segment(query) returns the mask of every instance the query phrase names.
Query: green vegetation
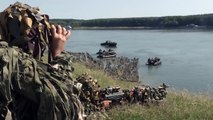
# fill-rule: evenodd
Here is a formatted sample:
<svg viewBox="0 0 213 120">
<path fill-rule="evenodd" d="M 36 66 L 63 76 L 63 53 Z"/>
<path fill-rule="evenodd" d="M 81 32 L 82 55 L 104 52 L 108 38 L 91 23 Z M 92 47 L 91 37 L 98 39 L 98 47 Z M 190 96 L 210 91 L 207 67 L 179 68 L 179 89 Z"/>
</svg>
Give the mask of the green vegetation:
<svg viewBox="0 0 213 120">
<path fill-rule="evenodd" d="M 115 120 L 212 120 L 213 118 L 213 100 L 204 95 L 197 96 L 188 94 L 190 93 L 185 92 L 181 92 L 173 93 L 175 92 L 170 93 L 170 91 L 165 100 L 158 104 L 149 104 L 149 106 L 141 105 L 134 105 L 118 107 L 109 111 L 108 112 L 109 116 L 113 118 Z"/>
<path fill-rule="evenodd" d="M 180 92 L 169 92 L 166 99 L 159 103 L 150 103 L 147 105 L 141 105 L 137 104 L 131 105 L 127 105 L 114 107 L 114 108 L 107 111 L 108 114 L 111 119 L 116 120 L 213 120 L 213 100 L 208 95 L 193 95 L 187 92 L 183 91 L 182 92 L 178 91 Z M 80 64 L 76 63 L 74 63 L 75 72 L 74 73 L 74 77 L 76 77 L 81 74 L 86 72 L 90 74 L 92 76 L 97 79 L 101 87 L 112 86 L 120 86 L 123 88 L 130 88 L 136 85 L 136 83 L 114 80 L 110 77 L 109 77 L 102 72 L 98 70 L 94 70 L 88 69 L 84 66 Z"/>
<path fill-rule="evenodd" d="M 123 88 L 132 88 L 138 83 L 134 82 L 129 82 L 117 80 L 115 80 L 111 77 L 107 75 L 100 70 L 92 70 L 85 67 L 85 66 L 78 63 L 74 63 L 73 66 L 75 70 L 74 71 L 74 75 L 73 77 L 75 78 L 80 75 L 84 73 L 89 73 L 89 75 L 90 75 L 94 78 L 98 80 L 98 85 L 99 83 L 101 87 L 104 88 L 110 86 L 119 86 Z"/>
<path fill-rule="evenodd" d="M 74 29 L 83 28 L 97 27 L 98 28 L 102 27 L 105 28 L 114 28 L 112 27 L 119 28 L 131 27 L 150 28 L 196 28 L 200 27 L 209 28 L 213 27 L 213 14 L 206 14 L 202 15 L 198 15 L 182 16 L 175 16 L 155 17 L 147 17 L 127 18 L 119 18 L 99 19 L 84 20 L 70 19 L 53 19 L 50 21 L 57 24 L 66 25 L 71 25 Z"/>
</svg>

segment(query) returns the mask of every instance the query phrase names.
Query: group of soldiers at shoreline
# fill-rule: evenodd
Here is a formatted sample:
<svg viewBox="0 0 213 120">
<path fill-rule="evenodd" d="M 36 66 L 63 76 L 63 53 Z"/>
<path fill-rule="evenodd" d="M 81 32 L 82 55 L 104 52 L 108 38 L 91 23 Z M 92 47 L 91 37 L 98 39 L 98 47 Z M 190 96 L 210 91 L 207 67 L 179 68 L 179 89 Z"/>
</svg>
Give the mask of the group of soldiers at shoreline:
<svg viewBox="0 0 213 120">
<path fill-rule="evenodd" d="M 98 84 L 98 80 L 94 78 L 87 73 L 80 75 L 76 80 L 80 83 L 82 84 L 82 91 L 79 97 L 85 107 L 85 112 L 88 116 L 92 113 L 113 108 L 113 106 L 129 104 L 137 104 L 135 103 L 144 104 L 149 104 L 155 102 L 159 102 L 165 98 L 166 98 L 168 86 L 163 83 L 163 84 L 157 87 L 153 87 L 146 85 L 140 85 L 136 86 L 131 89 L 120 88 L 119 86 L 115 87 L 110 87 L 103 88 Z"/>
</svg>

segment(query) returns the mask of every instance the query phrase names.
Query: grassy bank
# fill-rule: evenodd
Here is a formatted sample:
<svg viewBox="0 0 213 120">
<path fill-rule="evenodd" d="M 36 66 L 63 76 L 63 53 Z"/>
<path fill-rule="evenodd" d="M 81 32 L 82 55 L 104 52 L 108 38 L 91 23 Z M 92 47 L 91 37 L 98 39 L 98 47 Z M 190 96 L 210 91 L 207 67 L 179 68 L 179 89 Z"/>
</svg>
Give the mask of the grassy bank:
<svg viewBox="0 0 213 120">
<path fill-rule="evenodd" d="M 108 111 L 109 116 L 115 120 L 213 120 L 213 101 L 209 98 L 208 97 L 203 95 L 197 96 L 193 96 L 186 92 L 179 92 L 177 93 L 170 93 L 168 94 L 166 99 L 158 104 L 149 104 L 149 106 L 141 105 L 134 105 L 118 107 Z"/>
<path fill-rule="evenodd" d="M 162 101 L 158 104 L 154 103 L 147 105 L 138 105 L 140 104 L 131 105 L 119 106 L 107 111 L 108 114 L 111 119 L 116 120 L 213 120 L 213 100 L 206 95 L 191 95 L 190 93 L 182 91 L 178 91 L 180 92 L 169 92 L 166 99 Z M 92 76 L 97 79 L 101 87 L 114 86 L 119 86 L 123 88 L 131 88 L 137 84 L 138 83 L 133 83 L 122 81 L 114 80 L 110 77 L 106 75 L 102 72 L 98 70 L 91 70 L 86 68 L 85 66 L 75 63 L 74 66 L 75 69 L 74 76 L 75 77 L 81 74 L 86 72 L 90 74 Z"/>
<path fill-rule="evenodd" d="M 83 74 L 84 73 L 88 73 L 94 78 L 98 80 L 98 85 L 99 83 L 101 87 L 104 88 L 110 86 L 120 86 L 122 88 L 131 88 L 138 84 L 139 83 L 131 82 L 121 81 L 115 80 L 111 77 L 105 74 L 100 70 L 93 70 L 89 69 L 82 65 L 77 63 L 74 63 L 73 66 L 75 70 L 74 71 L 74 78 L 75 78 L 79 75 Z"/>
</svg>

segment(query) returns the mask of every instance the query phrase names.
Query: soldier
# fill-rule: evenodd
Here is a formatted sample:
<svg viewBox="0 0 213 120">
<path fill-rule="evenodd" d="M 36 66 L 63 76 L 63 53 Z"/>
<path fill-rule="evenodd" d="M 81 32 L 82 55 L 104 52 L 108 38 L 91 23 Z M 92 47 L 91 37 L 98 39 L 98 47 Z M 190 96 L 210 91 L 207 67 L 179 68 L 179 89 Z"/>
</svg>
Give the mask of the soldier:
<svg viewBox="0 0 213 120">
<path fill-rule="evenodd" d="M 60 26 L 50 25 L 48 16 L 41 14 L 38 8 L 35 8 L 18 2 L 9 6 L 7 9 L 0 13 L 0 110 L 1 118 L 5 118 L 8 108 L 12 114 L 12 119 L 21 120 L 29 119 L 34 120 L 82 120 L 84 115 L 83 107 L 76 94 L 81 90 L 72 78 L 71 58 L 64 50 L 64 46 L 71 33 L 63 27 Z M 45 60 L 46 53 L 49 60 Z"/>
</svg>

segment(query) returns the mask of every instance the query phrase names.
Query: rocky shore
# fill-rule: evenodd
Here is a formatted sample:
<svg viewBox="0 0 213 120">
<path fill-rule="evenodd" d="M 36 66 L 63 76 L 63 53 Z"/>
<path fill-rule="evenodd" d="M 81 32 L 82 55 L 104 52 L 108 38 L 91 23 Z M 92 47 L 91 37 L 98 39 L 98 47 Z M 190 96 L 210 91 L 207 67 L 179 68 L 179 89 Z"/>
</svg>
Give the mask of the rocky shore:
<svg viewBox="0 0 213 120">
<path fill-rule="evenodd" d="M 79 53 L 75 53 L 69 52 L 73 57 L 72 56 L 73 60 L 71 61 L 76 62 L 78 62 L 87 66 L 88 68 L 97 69 L 103 70 L 106 74 L 110 75 L 116 79 L 128 81 L 133 82 L 137 82 L 139 81 L 139 77 L 138 66 L 139 59 L 137 58 L 120 57 L 111 58 L 103 59 L 95 59 L 88 53 L 82 53 L 84 52 Z"/>
</svg>

